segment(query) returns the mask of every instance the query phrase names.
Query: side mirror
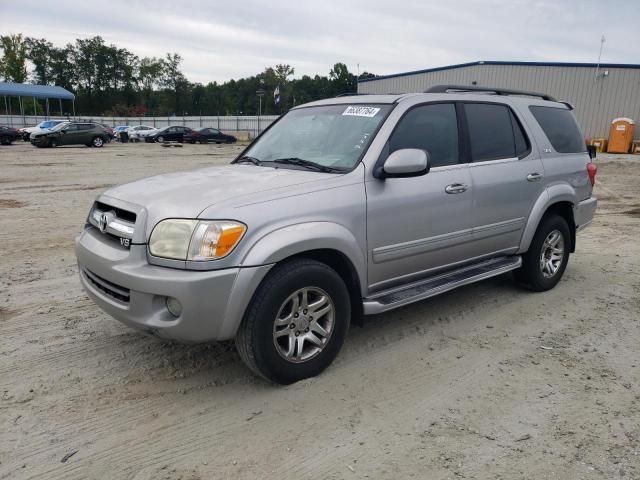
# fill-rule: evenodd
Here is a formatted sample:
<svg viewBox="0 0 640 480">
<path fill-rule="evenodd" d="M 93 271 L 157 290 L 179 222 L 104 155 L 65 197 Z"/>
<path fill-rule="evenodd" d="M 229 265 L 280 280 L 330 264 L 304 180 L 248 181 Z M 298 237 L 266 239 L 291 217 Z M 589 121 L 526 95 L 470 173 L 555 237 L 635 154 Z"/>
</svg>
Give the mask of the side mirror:
<svg viewBox="0 0 640 480">
<path fill-rule="evenodd" d="M 589 155 L 591 159 L 595 159 L 597 154 L 597 149 L 595 145 L 587 145 L 587 150 Z"/>
<path fill-rule="evenodd" d="M 396 178 L 422 176 L 428 173 L 430 167 L 429 156 L 428 152 L 418 149 L 407 148 L 394 151 L 387 158 L 381 168 L 378 169 L 375 176 L 382 179 L 387 178 Z"/>
</svg>

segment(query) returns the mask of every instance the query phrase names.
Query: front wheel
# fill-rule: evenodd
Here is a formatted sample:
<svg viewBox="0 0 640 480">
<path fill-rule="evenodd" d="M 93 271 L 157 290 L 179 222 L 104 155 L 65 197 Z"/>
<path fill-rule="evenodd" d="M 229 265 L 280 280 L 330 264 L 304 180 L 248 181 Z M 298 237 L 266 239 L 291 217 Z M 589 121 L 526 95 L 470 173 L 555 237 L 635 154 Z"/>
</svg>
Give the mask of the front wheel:
<svg viewBox="0 0 640 480">
<path fill-rule="evenodd" d="M 92 146 L 97 148 L 101 148 L 104 144 L 104 141 L 102 137 L 97 136 L 93 138 L 92 142 Z"/>
<path fill-rule="evenodd" d="M 298 259 L 274 267 L 257 290 L 246 313 L 236 338 L 236 345 L 242 359 L 252 371 L 271 381 L 283 384 L 289 384 L 305 378 L 317 375 L 330 365 L 337 355 L 344 341 L 350 321 L 351 312 L 349 294 L 342 278 L 327 265 L 310 259 Z"/>
<path fill-rule="evenodd" d="M 50 139 L 49 142 L 49 146 L 53 148 L 57 147 L 58 145 L 58 141 L 55 139 Z"/>
<path fill-rule="evenodd" d="M 157 141 L 158 143 L 162 143 L 164 142 L 164 138 L 163 136 L 159 136 L 158 138 L 157 136 Z"/>
<path fill-rule="evenodd" d="M 0 138 L 0 144 L 4 145 L 8 145 L 11 143 L 11 139 L 7 136 L 5 136 Z"/>
<path fill-rule="evenodd" d="M 535 234 L 528 251 L 523 256 L 523 266 L 515 272 L 516 278 L 532 290 L 540 292 L 549 290 L 556 286 L 562 277 L 567 265 L 571 248 L 571 237 L 567 221 L 561 216 L 553 214 L 544 218 Z"/>
</svg>

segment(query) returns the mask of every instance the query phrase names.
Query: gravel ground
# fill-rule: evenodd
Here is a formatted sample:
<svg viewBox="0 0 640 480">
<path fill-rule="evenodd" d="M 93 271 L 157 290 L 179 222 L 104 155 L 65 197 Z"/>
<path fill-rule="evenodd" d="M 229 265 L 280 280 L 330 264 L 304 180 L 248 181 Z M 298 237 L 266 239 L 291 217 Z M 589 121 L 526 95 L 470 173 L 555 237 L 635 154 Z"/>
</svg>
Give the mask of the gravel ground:
<svg viewBox="0 0 640 480">
<path fill-rule="evenodd" d="M 99 310 L 80 289 L 72 242 L 79 232 L 94 196 L 112 185 L 158 173 L 227 162 L 240 147 L 187 145 L 182 148 L 163 148 L 158 145 L 109 145 L 101 149 L 78 148 L 36 149 L 19 142 L 0 149 L 0 479 L 247 479 L 260 478 L 387 479 L 414 478 L 591 479 L 640 478 L 640 156 L 600 156 L 597 195 L 601 202 L 594 224 L 581 235 L 562 282 L 552 291 L 538 295 L 517 288 L 508 274 L 367 320 L 363 328 L 353 327 L 336 362 L 322 376 L 285 387 L 270 385 L 248 373 L 231 343 L 192 346 L 166 343 L 128 329 Z"/>
</svg>

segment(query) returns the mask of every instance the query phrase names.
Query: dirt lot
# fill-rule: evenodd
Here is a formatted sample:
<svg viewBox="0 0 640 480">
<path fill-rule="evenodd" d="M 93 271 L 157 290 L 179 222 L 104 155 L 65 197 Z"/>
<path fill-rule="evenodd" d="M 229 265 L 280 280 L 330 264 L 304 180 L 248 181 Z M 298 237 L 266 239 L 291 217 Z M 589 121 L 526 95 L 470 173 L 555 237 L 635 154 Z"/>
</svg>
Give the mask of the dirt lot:
<svg viewBox="0 0 640 480">
<path fill-rule="evenodd" d="M 137 479 L 367 478 L 378 479 L 421 478 L 585 479 L 640 478 L 640 156 L 600 156 L 597 195 L 601 201 L 595 224 L 582 234 L 563 280 L 554 291 L 536 295 L 516 288 L 507 274 L 367 321 L 363 328 L 353 327 L 338 360 L 322 376 L 287 387 L 271 386 L 248 373 L 231 343 L 191 346 L 164 343 L 128 329 L 98 310 L 80 289 L 72 246 L 94 196 L 112 185 L 161 172 L 193 168 L 227 161 L 240 147 L 194 145 L 169 149 L 154 145 L 109 145 L 102 149 L 67 148 L 39 150 L 20 143 L 0 150 L 0 478 L 78 479 L 82 478 Z"/>
</svg>

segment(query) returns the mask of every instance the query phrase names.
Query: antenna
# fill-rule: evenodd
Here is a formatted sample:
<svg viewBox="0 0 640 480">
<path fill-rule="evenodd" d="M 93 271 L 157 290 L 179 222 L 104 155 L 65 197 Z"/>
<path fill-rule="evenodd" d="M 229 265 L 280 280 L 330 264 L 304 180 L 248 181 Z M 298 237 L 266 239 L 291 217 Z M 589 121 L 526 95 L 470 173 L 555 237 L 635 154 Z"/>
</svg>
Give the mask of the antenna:
<svg viewBox="0 0 640 480">
<path fill-rule="evenodd" d="M 600 48 L 597 65 L 595 75 L 594 82 L 597 81 L 599 75 L 599 71 L 601 60 L 604 44 L 606 41 L 604 34 L 603 34 L 600 41 Z"/>
</svg>

